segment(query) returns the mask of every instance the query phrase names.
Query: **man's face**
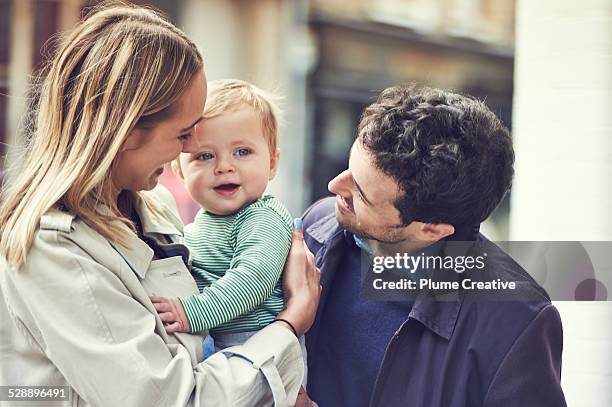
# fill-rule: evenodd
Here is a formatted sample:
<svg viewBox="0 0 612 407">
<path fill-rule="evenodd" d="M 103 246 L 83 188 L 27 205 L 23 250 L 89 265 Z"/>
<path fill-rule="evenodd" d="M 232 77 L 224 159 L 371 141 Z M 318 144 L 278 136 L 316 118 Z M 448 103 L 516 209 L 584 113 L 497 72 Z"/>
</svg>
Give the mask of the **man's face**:
<svg viewBox="0 0 612 407">
<path fill-rule="evenodd" d="M 402 192 L 397 183 L 390 177 L 376 167 L 370 154 L 364 150 L 357 139 L 351 149 L 348 169 L 337 176 L 328 184 L 328 190 L 336 195 L 336 204 L 335 209 L 337 220 L 342 227 L 355 234 L 385 243 L 398 243 L 410 240 L 416 240 L 420 222 L 413 222 L 407 226 L 402 225 L 399 212 L 394 205 L 394 201 Z"/>
</svg>

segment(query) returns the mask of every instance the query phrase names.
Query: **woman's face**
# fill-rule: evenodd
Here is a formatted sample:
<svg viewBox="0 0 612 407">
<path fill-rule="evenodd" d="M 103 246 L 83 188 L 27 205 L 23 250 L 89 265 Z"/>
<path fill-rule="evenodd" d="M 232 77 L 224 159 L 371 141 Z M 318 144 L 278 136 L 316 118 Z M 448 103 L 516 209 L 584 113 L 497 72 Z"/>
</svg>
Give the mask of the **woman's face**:
<svg viewBox="0 0 612 407">
<path fill-rule="evenodd" d="M 113 183 L 119 192 L 125 190 L 137 191 L 153 189 L 157 185 L 158 179 L 163 171 L 163 166 L 177 157 L 180 152 L 192 153 L 198 151 L 197 138 L 193 136 L 197 125 L 202 118 L 206 97 L 206 78 L 202 69 L 194 78 L 176 103 L 175 111 L 171 117 L 156 124 L 152 129 L 134 129 L 128 137 L 119 154 L 117 163 L 112 172 Z"/>
</svg>

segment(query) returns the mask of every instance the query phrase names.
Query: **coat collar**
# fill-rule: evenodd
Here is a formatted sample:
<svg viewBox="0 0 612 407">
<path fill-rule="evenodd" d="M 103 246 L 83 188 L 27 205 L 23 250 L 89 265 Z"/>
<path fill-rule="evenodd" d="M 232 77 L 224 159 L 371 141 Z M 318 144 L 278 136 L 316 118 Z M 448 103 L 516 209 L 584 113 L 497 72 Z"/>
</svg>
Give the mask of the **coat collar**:
<svg viewBox="0 0 612 407">
<path fill-rule="evenodd" d="M 110 242 L 111 246 L 117 251 L 128 264 L 133 271 L 143 280 L 154 257 L 154 251 L 131 230 L 126 230 L 127 237 L 124 245 L 112 242 Z M 157 204 L 155 210 L 160 212 L 159 216 L 152 212 L 145 201 L 137 194 L 135 198 L 134 208 L 140 219 L 144 237 L 145 236 L 161 243 L 169 243 L 161 241 L 163 235 L 181 235 L 181 233 L 174 225 L 164 218 L 161 214 L 162 209 Z M 101 205 L 100 208 L 101 213 L 110 215 L 111 211 L 107 206 Z"/>
<path fill-rule="evenodd" d="M 165 235 L 181 235 L 181 231 L 177 229 L 177 220 L 182 227 L 182 221 L 179 219 L 169 219 L 169 215 L 174 215 L 173 211 L 168 211 L 161 207 L 161 205 L 154 202 L 155 207 L 154 209 L 150 208 L 143 198 L 137 193 L 135 200 L 135 209 L 141 221 L 144 236 L 152 237 L 156 234 Z M 159 217 L 153 212 L 155 211 L 159 212 Z M 148 200 L 151 201 L 153 197 L 149 197 Z"/>
<path fill-rule="evenodd" d="M 408 317 L 418 321 L 431 331 L 444 338 L 450 340 L 455 327 L 463 300 L 462 292 L 454 292 L 441 297 L 417 297 Z M 305 232 L 323 246 L 319 251 L 326 257 L 332 256 L 340 258 L 341 253 L 334 253 L 328 249 L 335 247 L 342 248 L 347 246 L 337 245 L 339 239 L 346 239 L 349 245 L 356 245 L 352 233 L 341 228 L 336 219 L 335 213 L 331 212 L 308 227 Z M 459 255 L 464 254 L 471 248 L 473 243 L 478 238 L 479 225 L 474 226 L 457 227 L 454 235 L 444 239 L 447 242 L 466 242 L 460 246 L 455 243 L 451 245 L 444 244 L 442 250 L 451 255 Z M 323 274 L 321 279 L 331 281 L 331 276 L 337 267 L 338 262 L 329 262 L 332 266 L 333 271 L 323 265 L 321 269 Z"/>
</svg>

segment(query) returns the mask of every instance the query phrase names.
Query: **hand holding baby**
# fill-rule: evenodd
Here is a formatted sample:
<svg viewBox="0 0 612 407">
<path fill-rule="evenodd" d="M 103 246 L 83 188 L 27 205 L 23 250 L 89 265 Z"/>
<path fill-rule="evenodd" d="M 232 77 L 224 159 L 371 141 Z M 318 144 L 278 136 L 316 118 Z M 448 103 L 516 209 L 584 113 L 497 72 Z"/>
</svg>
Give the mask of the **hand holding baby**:
<svg viewBox="0 0 612 407">
<path fill-rule="evenodd" d="M 149 297 L 158 313 L 160 318 L 164 324 L 166 332 L 170 334 L 178 332 L 189 332 L 189 326 L 183 306 L 178 298 L 170 298 L 155 296 L 151 296 Z"/>
</svg>

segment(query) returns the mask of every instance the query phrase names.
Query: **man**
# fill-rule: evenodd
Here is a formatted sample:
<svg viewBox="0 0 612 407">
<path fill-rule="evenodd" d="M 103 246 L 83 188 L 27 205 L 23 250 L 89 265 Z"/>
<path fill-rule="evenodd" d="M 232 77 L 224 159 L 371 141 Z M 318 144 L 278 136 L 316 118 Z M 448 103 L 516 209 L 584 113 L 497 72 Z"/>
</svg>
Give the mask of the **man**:
<svg viewBox="0 0 612 407">
<path fill-rule="evenodd" d="M 329 190 L 337 196 L 316 202 L 303 216 L 305 239 L 321 270 L 323 291 L 315 324 L 307 336 L 309 371 L 309 395 L 321 406 L 408 406 L 429 407 L 490 406 L 564 406 L 565 402 L 560 383 L 562 328 L 558 313 L 541 287 L 512 259 L 478 232 L 478 228 L 500 202 L 511 185 L 514 155 L 508 131 L 484 104 L 471 98 L 436 89 L 405 87 L 393 87 L 382 92 L 377 101 L 365 109 L 359 124 L 357 138 L 351 149 L 348 169 L 329 182 Z M 362 276 L 362 259 L 401 254 L 435 255 L 449 250 L 449 244 L 466 240 L 488 253 L 487 269 L 502 280 L 516 282 L 516 299 L 507 301 L 470 300 L 463 289 L 444 299 L 418 297 L 401 301 L 376 301 L 363 298 L 361 294 L 368 275 Z"/>
</svg>

